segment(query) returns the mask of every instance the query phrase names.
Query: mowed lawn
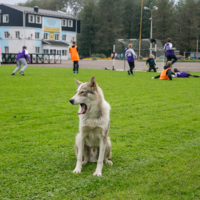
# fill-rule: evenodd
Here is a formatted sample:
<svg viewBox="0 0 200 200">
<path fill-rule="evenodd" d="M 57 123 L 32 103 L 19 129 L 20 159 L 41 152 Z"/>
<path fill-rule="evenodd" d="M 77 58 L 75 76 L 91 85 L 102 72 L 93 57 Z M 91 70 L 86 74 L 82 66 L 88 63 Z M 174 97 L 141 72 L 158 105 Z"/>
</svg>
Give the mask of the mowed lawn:
<svg viewBox="0 0 200 200">
<path fill-rule="evenodd" d="M 104 200 L 119 199 L 150 199 L 154 200 L 173 199 L 189 199 L 196 200 L 200 199 L 200 78 L 175 78 L 171 81 L 152 80 L 151 77 L 159 73 L 134 72 L 135 76 L 128 76 L 127 72 L 107 70 L 85 69 L 80 69 L 80 74 L 73 74 L 72 69 L 62 68 L 28 67 L 23 77 L 18 73 L 14 76 L 10 75 L 16 66 L 0 66 L 0 199 L 6 200 L 11 199 L 55 199 L 59 200 L 66 199 L 100 199 Z M 92 175 L 96 167 L 96 163 L 90 163 L 84 166 L 80 174 L 72 174 L 76 161 L 74 150 L 75 137 L 78 132 L 78 106 L 73 106 L 68 102 L 75 93 L 77 88 L 73 78 L 75 78 L 83 82 L 88 82 L 93 74 L 103 91 L 105 98 L 111 105 L 111 123 L 110 134 L 112 145 L 112 156 L 113 166 L 104 165 L 102 177 L 96 177 Z M 193 72 L 192 74 L 200 75 Z"/>
</svg>

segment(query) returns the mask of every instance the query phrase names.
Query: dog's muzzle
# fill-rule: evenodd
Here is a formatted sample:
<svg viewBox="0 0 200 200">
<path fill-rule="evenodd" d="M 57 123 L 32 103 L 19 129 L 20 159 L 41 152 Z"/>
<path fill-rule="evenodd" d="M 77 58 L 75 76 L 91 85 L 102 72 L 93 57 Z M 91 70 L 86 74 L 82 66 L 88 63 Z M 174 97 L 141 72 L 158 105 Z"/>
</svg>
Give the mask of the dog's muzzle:
<svg viewBox="0 0 200 200">
<path fill-rule="evenodd" d="M 70 99 L 69 101 L 73 106 L 74 104 L 74 99 Z"/>
</svg>

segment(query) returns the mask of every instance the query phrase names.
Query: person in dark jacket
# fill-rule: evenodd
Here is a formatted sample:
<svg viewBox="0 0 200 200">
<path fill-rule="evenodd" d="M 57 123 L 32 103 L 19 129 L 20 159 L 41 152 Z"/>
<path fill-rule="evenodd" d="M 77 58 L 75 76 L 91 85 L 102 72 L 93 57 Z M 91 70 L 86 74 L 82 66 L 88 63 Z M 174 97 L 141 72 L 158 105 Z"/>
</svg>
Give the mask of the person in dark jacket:
<svg viewBox="0 0 200 200">
<path fill-rule="evenodd" d="M 155 73 L 156 71 L 156 67 L 155 69 L 156 64 L 155 63 L 154 56 L 152 53 L 147 60 L 146 62 L 147 68 L 149 65 L 149 70 L 148 68 L 147 72 L 151 72 L 152 68 L 153 69 Z"/>
<path fill-rule="evenodd" d="M 160 75 L 153 77 L 152 78 L 152 79 L 156 79 L 159 78 L 161 80 L 172 80 L 172 74 L 171 76 L 172 72 L 171 70 L 172 62 L 170 61 L 168 61 L 166 66 L 164 66 L 162 73 Z"/>
</svg>

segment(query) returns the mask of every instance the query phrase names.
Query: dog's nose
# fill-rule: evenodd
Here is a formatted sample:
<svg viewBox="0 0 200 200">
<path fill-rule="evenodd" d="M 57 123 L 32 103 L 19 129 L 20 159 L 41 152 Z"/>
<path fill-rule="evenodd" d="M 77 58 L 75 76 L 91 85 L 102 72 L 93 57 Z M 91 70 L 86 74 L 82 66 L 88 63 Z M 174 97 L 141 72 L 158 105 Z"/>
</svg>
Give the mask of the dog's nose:
<svg viewBox="0 0 200 200">
<path fill-rule="evenodd" d="M 70 99 L 70 103 L 73 105 L 74 104 L 74 100 L 72 99 Z"/>
</svg>

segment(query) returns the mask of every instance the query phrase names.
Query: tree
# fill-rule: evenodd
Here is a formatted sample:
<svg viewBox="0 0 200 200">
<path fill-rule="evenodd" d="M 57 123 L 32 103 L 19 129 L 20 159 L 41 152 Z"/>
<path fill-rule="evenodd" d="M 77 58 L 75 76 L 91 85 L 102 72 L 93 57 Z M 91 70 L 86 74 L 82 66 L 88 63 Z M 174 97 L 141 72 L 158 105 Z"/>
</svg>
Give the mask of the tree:
<svg viewBox="0 0 200 200">
<path fill-rule="evenodd" d="M 80 50 L 80 54 L 84 56 L 91 56 L 92 53 L 94 53 L 95 43 L 96 26 L 96 15 L 97 5 L 96 1 L 92 0 L 88 0 L 83 4 L 83 8 L 79 15 L 80 19 L 82 20 L 81 23 L 81 35 L 78 36 L 78 45 Z"/>
<path fill-rule="evenodd" d="M 154 12 L 153 23 L 154 21 L 153 28 L 154 38 L 159 39 L 161 40 L 163 44 L 166 43 L 167 38 L 172 38 L 172 40 L 175 40 L 177 36 L 177 27 L 175 17 L 175 12 L 174 1 L 172 0 L 157 0 L 156 5 L 158 8 L 159 9 Z"/>
<path fill-rule="evenodd" d="M 196 51 L 196 43 L 198 36 L 199 38 L 200 26 L 200 14 L 199 16 L 200 11 L 199 4 L 200 6 L 200 1 L 192 0 L 187 0 L 183 1 L 180 1 L 176 8 L 177 12 L 178 30 L 178 37 L 177 39 L 178 45 L 182 53 L 185 51 Z"/>
</svg>

